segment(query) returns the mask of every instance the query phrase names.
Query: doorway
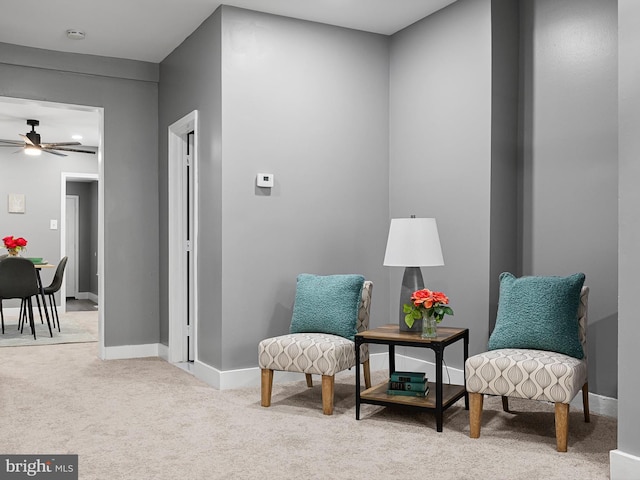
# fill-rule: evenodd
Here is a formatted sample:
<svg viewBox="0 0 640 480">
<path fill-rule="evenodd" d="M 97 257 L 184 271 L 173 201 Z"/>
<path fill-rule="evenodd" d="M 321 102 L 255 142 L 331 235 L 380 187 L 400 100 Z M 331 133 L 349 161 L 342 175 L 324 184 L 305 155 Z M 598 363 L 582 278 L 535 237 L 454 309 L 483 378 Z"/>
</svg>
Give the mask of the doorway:
<svg viewBox="0 0 640 480">
<path fill-rule="evenodd" d="M 198 241 L 198 111 L 193 111 L 170 126 L 168 130 L 169 143 L 168 150 L 168 246 L 171 253 L 168 258 L 168 290 L 169 338 L 168 361 L 189 370 L 192 363 L 197 360 L 198 294 L 197 269 Z"/>
<path fill-rule="evenodd" d="M 98 201 L 99 179 L 97 174 L 63 172 L 61 184 L 61 255 L 68 258 L 60 302 L 63 306 L 63 311 L 68 311 L 67 302 L 72 301 L 73 310 L 93 310 L 99 302 L 98 279 Z"/>
<path fill-rule="evenodd" d="M 64 213 L 58 196 L 64 197 L 64 181 L 59 186 L 54 182 L 48 182 L 43 186 L 35 186 L 35 182 L 42 178 L 57 178 L 65 167 L 77 165 L 79 171 L 90 171 L 97 182 L 98 194 L 98 229 L 97 236 L 98 247 L 96 262 L 100 271 L 104 261 L 103 218 L 104 209 L 103 204 L 104 191 L 103 187 L 104 169 L 103 155 L 104 133 L 104 109 L 100 107 L 46 101 L 35 99 L 0 96 L 0 107 L 3 117 L 0 127 L 5 128 L 0 138 L 12 138 L 23 130 L 25 119 L 37 119 L 41 121 L 38 129 L 45 139 L 56 140 L 65 140 L 65 132 L 72 133 L 78 127 L 89 134 L 81 140 L 82 145 L 96 147 L 96 154 L 90 156 L 97 160 L 97 168 L 86 169 L 83 161 L 77 161 L 84 157 L 75 156 L 70 153 L 65 157 L 55 156 L 46 156 L 40 157 L 49 161 L 40 163 L 41 170 L 24 182 L 22 188 L 32 188 L 30 199 L 40 198 L 38 210 L 33 210 L 35 204 L 30 201 L 30 214 L 41 212 L 46 222 L 29 222 L 27 226 L 18 228 L 31 238 L 40 240 L 32 242 L 35 252 L 49 259 L 59 259 L 64 253 L 63 228 L 61 218 Z M 104 308 L 99 308 L 98 314 L 99 336 L 99 357 L 105 359 L 104 336 Z M 104 279 L 101 275 L 98 279 L 98 301 L 103 302 Z M 11 225 L 12 218 L 8 223 L 3 222 L 3 227 L 10 230 L 20 227 Z M 62 163 L 57 170 L 51 170 L 58 160 Z M 61 290 L 65 288 L 64 281 Z M 64 308 L 64 301 L 60 307 Z M 14 127 L 13 122 L 18 122 Z"/>
</svg>

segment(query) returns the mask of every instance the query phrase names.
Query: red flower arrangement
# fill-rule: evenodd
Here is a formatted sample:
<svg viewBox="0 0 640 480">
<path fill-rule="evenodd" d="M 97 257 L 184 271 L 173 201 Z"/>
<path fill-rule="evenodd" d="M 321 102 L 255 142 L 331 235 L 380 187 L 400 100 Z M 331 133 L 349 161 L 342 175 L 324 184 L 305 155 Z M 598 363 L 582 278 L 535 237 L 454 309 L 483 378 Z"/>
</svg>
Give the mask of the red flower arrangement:
<svg viewBox="0 0 640 480">
<path fill-rule="evenodd" d="M 4 248 L 6 248 L 9 254 L 13 256 L 17 255 L 21 250 L 25 249 L 27 244 L 27 240 L 22 237 L 15 238 L 12 236 L 7 236 L 2 239 L 4 244 Z"/>
<path fill-rule="evenodd" d="M 406 315 L 405 322 L 410 329 L 416 320 L 425 317 L 431 317 L 435 318 L 437 324 L 443 320 L 445 314 L 453 315 L 453 310 L 448 306 L 449 302 L 448 298 L 444 293 L 431 291 L 427 289 L 422 289 L 414 292 L 411 297 L 412 305 L 404 304 L 403 311 Z"/>
</svg>

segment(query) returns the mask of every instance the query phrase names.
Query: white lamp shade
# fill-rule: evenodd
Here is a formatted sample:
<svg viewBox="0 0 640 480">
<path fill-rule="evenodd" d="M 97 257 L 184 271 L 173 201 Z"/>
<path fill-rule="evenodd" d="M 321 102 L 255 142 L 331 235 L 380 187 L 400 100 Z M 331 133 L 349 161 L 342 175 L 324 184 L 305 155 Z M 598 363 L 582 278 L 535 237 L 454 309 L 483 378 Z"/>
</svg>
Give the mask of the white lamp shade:
<svg viewBox="0 0 640 480">
<path fill-rule="evenodd" d="M 443 266 L 444 262 L 435 218 L 399 218 L 391 220 L 383 266 L 392 266 L 417 267 L 424 266 Z"/>
</svg>

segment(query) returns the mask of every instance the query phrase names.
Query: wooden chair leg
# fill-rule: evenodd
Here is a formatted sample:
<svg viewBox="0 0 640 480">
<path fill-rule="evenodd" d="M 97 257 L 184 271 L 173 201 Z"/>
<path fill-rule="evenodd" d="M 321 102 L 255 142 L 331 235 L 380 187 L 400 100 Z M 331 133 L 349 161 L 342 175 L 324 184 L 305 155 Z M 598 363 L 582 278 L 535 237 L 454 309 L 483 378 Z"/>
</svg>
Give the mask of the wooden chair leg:
<svg viewBox="0 0 640 480">
<path fill-rule="evenodd" d="M 273 370 L 269 369 L 261 369 L 261 406 L 265 407 L 269 407 L 271 403 L 272 388 L 273 380 Z"/>
<path fill-rule="evenodd" d="M 365 384 L 365 388 L 367 389 L 371 388 L 371 382 L 370 363 L 368 358 L 367 360 L 362 363 L 363 369 L 363 373 Z"/>
<path fill-rule="evenodd" d="M 334 376 L 322 375 L 322 397 L 323 413 L 326 415 L 332 415 L 333 411 L 334 391 Z"/>
<path fill-rule="evenodd" d="M 568 423 L 569 404 L 557 402 L 559 403 L 555 403 L 555 424 L 556 430 L 557 452 L 567 452 Z"/>
<path fill-rule="evenodd" d="M 585 383 L 582 388 L 583 405 L 584 417 L 585 422 L 588 423 L 590 422 L 589 400 L 588 395 L 588 382 L 585 382 Z"/>
<path fill-rule="evenodd" d="M 469 404 L 470 426 L 470 438 L 479 438 L 481 429 L 481 423 L 483 407 L 483 394 L 477 393 L 469 393 Z"/>
<path fill-rule="evenodd" d="M 506 396 L 502 396 L 502 401 L 503 411 L 508 413 L 509 412 L 508 397 Z"/>
<path fill-rule="evenodd" d="M 307 373 L 305 376 L 307 387 L 311 388 L 313 385 L 312 375 Z"/>
</svg>

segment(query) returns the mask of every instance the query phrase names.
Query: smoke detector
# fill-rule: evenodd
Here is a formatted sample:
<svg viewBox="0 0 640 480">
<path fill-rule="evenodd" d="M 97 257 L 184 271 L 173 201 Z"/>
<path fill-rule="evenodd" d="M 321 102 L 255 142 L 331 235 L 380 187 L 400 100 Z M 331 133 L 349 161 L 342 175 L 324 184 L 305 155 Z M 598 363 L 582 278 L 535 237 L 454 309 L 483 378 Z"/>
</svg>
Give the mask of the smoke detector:
<svg viewBox="0 0 640 480">
<path fill-rule="evenodd" d="M 70 29 L 66 31 L 66 34 L 69 39 L 76 40 L 81 40 L 85 38 L 85 34 L 83 31 L 75 29 Z"/>
</svg>

